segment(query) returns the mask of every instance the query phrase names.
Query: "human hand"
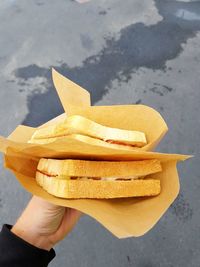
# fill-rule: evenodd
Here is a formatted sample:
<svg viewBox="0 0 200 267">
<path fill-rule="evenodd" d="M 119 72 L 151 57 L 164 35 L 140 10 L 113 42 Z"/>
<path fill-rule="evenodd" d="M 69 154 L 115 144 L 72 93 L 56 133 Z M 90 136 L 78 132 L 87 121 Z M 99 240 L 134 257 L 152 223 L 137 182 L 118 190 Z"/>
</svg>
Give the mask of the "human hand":
<svg viewBox="0 0 200 267">
<path fill-rule="evenodd" d="M 50 250 L 55 244 L 61 240 L 71 231 L 81 215 L 81 212 L 73 209 L 54 205 L 38 197 L 34 196 L 29 203 L 22 214 L 13 227 L 11 231 L 16 235 L 23 239 L 29 243 L 41 249 Z"/>
</svg>

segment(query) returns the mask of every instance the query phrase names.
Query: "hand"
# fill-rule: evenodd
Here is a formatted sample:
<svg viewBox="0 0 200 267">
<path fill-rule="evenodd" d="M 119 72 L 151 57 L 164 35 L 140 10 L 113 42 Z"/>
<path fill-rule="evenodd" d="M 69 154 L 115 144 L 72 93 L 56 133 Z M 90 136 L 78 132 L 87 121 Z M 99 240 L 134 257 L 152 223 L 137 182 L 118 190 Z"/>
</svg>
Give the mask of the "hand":
<svg viewBox="0 0 200 267">
<path fill-rule="evenodd" d="M 34 196 L 31 200 L 26 208 L 16 223 L 13 227 L 11 231 L 16 235 L 23 239 L 29 243 L 41 249 L 50 250 L 55 244 L 61 240 L 71 231 L 81 215 L 81 212 L 73 209 L 54 205 L 38 197 Z"/>
</svg>

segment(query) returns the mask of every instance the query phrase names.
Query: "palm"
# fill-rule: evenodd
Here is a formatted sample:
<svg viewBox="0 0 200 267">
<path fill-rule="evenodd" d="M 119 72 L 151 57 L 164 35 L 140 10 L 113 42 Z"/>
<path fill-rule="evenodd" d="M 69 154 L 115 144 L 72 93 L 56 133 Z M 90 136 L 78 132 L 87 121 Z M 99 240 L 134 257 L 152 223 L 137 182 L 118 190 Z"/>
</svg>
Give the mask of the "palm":
<svg viewBox="0 0 200 267">
<path fill-rule="evenodd" d="M 41 230 L 39 234 L 47 236 L 52 242 L 54 244 L 63 239 L 72 229 L 79 218 L 81 213 L 79 211 L 69 208 L 58 206 L 55 205 L 45 201 L 41 198 L 33 197 L 32 202 L 33 200 L 33 204 L 37 206 L 37 212 L 39 216 L 37 216 L 37 222 L 34 224 L 38 226 L 36 227 Z M 38 217 L 40 218 L 38 221 Z"/>
</svg>

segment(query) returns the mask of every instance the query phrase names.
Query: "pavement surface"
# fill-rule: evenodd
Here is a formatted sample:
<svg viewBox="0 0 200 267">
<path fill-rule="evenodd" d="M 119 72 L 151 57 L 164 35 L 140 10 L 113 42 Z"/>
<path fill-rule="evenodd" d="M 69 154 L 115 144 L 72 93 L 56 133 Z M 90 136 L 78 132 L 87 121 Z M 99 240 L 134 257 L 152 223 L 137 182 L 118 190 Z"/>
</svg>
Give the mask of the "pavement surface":
<svg viewBox="0 0 200 267">
<path fill-rule="evenodd" d="M 93 0 L 83 4 L 68 0 L 55 1 L 51 0 L 0 0 L 0 134 L 6 136 L 19 124 L 37 126 L 63 112 L 61 105 L 53 87 L 50 70 L 52 66 L 60 72 L 91 91 L 93 105 L 99 105 L 141 103 L 153 107 L 163 115 L 169 127 L 169 132 L 158 147 L 158 151 L 195 154 L 194 158 L 179 166 L 181 192 L 175 202 L 152 230 L 142 237 L 119 240 L 113 236 L 99 224 L 88 216 L 82 218 L 73 232 L 56 247 L 57 256 L 49 266 L 58 266 L 83 267 L 94 266 L 127 267 L 131 266 L 138 267 L 200 267 L 200 200 L 199 196 L 200 184 L 199 156 L 200 104 L 200 1 L 136 0 L 121 1 L 117 0 Z M 2 157 L 0 157 L 0 224 L 7 223 L 13 224 L 25 206 L 30 196 L 18 183 L 14 176 L 2 166 Z"/>
</svg>

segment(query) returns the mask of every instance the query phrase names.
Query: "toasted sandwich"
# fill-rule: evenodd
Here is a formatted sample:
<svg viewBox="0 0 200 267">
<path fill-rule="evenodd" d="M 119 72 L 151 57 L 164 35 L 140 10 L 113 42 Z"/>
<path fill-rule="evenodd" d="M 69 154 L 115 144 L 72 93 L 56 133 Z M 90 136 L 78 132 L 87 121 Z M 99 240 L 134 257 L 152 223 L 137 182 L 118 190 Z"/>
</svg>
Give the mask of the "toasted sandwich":
<svg viewBox="0 0 200 267">
<path fill-rule="evenodd" d="M 142 132 L 138 131 L 134 131 L 121 129 L 104 126 L 86 118 L 78 115 L 74 115 L 69 117 L 63 122 L 53 125 L 42 128 L 36 130 L 31 139 L 28 143 L 46 144 L 57 140 L 62 137 L 72 136 L 71 137 L 83 136 L 90 139 L 88 142 L 92 142 L 91 139 L 94 141 L 96 140 L 99 146 L 98 141 L 105 142 L 111 144 L 122 146 L 137 147 L 142 147 L 147 144 L 146 135 Z"/>
<path fill-rule="evenodd" d="M 158 160 L 125 161 L 98 161 L 76 160 L 69 159 L 63 160 L 42 158 L 39 162 L 36 173 L 36 181 L 41 186 L 49 193 L 57 197 L 72 199 L 90 198 L 103 199 L 149 196 L 154 196 L 159 194 L 161 189 L 160 186 L 160 180 L 156 179 L 150 178 L 148 176 L 155 173 L 161 172 L 162 169 L 161 164 Z"/>
</svg>

